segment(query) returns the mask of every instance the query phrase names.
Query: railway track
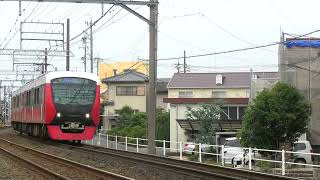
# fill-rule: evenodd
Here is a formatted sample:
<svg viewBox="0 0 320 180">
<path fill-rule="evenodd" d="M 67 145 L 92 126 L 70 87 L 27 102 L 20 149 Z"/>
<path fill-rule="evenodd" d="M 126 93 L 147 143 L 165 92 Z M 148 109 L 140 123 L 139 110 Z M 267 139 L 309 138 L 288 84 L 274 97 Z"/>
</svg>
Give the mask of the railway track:
<svg viewBox="0 0 320 180">
<path fill-rule="evenodd" d="M 88 145 L 80 146 L 74 146 L 63 144 L 73 150 L 81 151 L 86 152 L 96 153 L 100 155 L 106 155 L 125 159 L 126 160 L 130 160 L 138 163 L 142 163 L 149 166 L 155 167 L 159 169 L 159 171 L 172 171 L 176 173 L 180 173 L 192 177 L 197 177 L 201 179 L 216 179 L 245 180 L 243 179 L 250 180 L 256 179 L 263 180 L 292 180 L 297 178 L 286 177 L 284 176 L 273 175 L 245 170 L 236 169 L 232 168 L 217 166 L 203 164 L 194 162 L 177 160 L 176 159 L 166 158 L 158 156 L 144 154 L 138 153 L 119 150 L 110 149 L 102 147 L 92 146 Z"/>
<path fill-rule="evenodd" d="M 130 178 L 98 169 L 59 157 L 49 154 L 27 147 L 14 143 L 4 139 L 0 138 L 1 143 L 0 144 L 0 150 L 5 153 L 12 158 L 19 160 L 22 163 L 26 165 L 34 170 L 39 172 L 45 177 L 52 179 L 66 180 L 77 179 L 88 179 L 93 180 L 97 179 L 102 180 L 106 179 L 109 180 L 129 180 Z"/>
</svg>

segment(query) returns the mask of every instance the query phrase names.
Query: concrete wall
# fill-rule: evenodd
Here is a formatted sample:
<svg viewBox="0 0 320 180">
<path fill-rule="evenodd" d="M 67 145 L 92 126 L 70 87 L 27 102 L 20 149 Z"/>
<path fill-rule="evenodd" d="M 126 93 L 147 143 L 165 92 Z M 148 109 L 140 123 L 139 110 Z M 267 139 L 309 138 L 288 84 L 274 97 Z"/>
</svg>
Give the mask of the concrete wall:
<svg viewBox="0 0 320 180">
<path fill-rule="evenodd" d="M 279 64 L 280 78 L 281 82 L 284 82 L 290 84 L 295 87 L 311 102 L 312 110 L 311 120 L 308 127 L 309 131 L 307 134 L 307 138 L 311 143 L 313 145 L 320 145 L 320 82 L 320 75 L 318 71 L 320 65 L 319 48 L 304 48 L 298 47 L 288 48 L 281 43 L 279 46 L 279 58 L 278 60 Z M 284 40 L 282 36 L 282 40 Z"/>
<path fill-rule="evenodd" d="M 215 89 L 211 88 L 205 89 L 180 89 L 176 88 L 178 89 L 169 89 L 168 92 L 168 97 L 171 98 L 179 98 L 179 91 L 192 91 L 193 93 L 193 97 L 191 98 L 215 98 L 213 97 L 212 96 L 212 91 L 226 91 L 226 97 L 224 98 L 249 98 L 250 93 L 250 89 L 248 88 L 242 88 L 224 89 Z"/>
<path fill-rule="evenodd" d="M 171 104 L 170 107 L 170 142 L 171 140 L 170 147 L 173 148 L 178 148 L 179 144 L 175 143 L 178 142 L 187 142 L 187 137 L 185 134 L 185 130 L 182 129 L 176 120 L 177 119 L 185 119 L 186 117 L 187 106 L 188 107 L 193 107 L 191 108 L 200 107 L 197 105 L 177 104 Z"/>
</svg>

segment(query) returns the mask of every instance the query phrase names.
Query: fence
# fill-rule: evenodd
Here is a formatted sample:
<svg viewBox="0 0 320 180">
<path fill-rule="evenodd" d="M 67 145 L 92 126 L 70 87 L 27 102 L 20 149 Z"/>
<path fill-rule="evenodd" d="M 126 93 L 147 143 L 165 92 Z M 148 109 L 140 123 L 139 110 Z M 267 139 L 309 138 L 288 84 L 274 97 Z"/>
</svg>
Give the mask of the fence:
<svg viewBox="0 0 320 180">
<path fill-rule="evenodd" d="M 169 147 L 171 141 L 163 140 L 155 140 L 156 144 L 156 149 L 157 155 L 170 158 L 178 156 L 179 160 L 187 160 L 183 158 L 189 154 L 196 155 L 198 162 L 203 163 L 203 156 L 216 156 L 216 164 L 224 166 L 228 163 L 229 164 L 233 165 L 233 167 L 239 167 L 251 170 L 255 170 L 254 167 L 258 162 L 268 162 L 278 164 L 278 167 L 281 167 L 281 171 L 282 175 L 286 175 L 286 169 L 293 165 L 297 165 L 307 167 L 315 167 L 319 168 L 320 165 L 311 164 L 307 162 L 303 163 L 296 162 L 289 158 L 290 155 L 309 156 L 320 156 L 320 154 L 316 153 L 306 153 L 290 151 L 280 150 L 274 150 L 251 148 L 239 148 L 239 151 L 237 151 L 231 162 L 226 162 L 227 158 L 226 156 L 227 154 L 225 150 L 232 147 L 221 145 L 211 145 L 198 143 L 180 142 L 176 142 L 178 148 Z M 95 138 L 89 141 L 85 141 L 85 143 L 119 150 L 132 151 L 139 153 L 147 153 L 148 139 L 142 138 L 125 137 L 121 136 L 106 135 L 99 132 Z M 269 154 L 268 157 L 274 157 L 268 159 L 267 156 L 263 156 L 260 154 Z M 209 151 L 209 149 L 214 150 L 215 148 L 215 153 Z M 174 156 L 170 156 L 169 153 L 172 155 Z M 269 155 L 273 154 L 272 156 Z"/>
</svg>

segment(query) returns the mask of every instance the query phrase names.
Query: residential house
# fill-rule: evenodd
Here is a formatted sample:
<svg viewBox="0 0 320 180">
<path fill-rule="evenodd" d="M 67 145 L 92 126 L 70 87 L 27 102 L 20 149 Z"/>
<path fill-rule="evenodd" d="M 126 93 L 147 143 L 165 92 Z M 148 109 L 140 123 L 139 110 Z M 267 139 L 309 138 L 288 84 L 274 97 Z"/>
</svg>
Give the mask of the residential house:
<svg viewBox="0 0 320 180">
<path fill-rule="evenodd" d="M 148 76 L 142 73 L 138 72 L 134 70 L 126 70 L 121 73 L 105 79 L 101 81 L 107 85 L 107 91 L 104 93 L 106 97 L 103 99 L 107 99 L 104 104 L 105 106 L 105 114 L 104 127 L 108 129 L 115 125 L 118 116 L 117 111 L 126 105 L 129 106 L 138 112 L 146 112 L 147 94 L 146 94 L 148 82 Z M 156 86 L 157 90 L 157 108 L 167 109 L 167 104 L 163 103 L 163 98 L 166 97 L 168 92 L 166 87 L 169 79 L 159 79 Z"/>
<path fill-rule="evenodd" d="M 249 102 L 251 79 L 254 75 L 256 78 L 265 76 L 261 73 L 239 72 L 234 72 L 230 73 L 175 73 L 168 84 L 168 98 L 164 98 L 164 103 L 170 103 L 170 139 L 172 148 L 177 148 L 177 144 L 174 142 L 180 142 L 193 141 L 193 134 L 195 134 L 199 128 L 199 124 L 195 121 L 189 121 L 186 117 L 187 108 L 197 108 L 202 104 L 218 102 L 223 104 L 223 113 L 219 124 L 215 124 L 215 126 L 220 127 L 216 137 L 219 144 L 223 143 L 225 137 L 235 136 L 236 132 L 241 128 L 242 117 Z M 270 74 L 274 75 L 275 73 Z"/>
</svg>

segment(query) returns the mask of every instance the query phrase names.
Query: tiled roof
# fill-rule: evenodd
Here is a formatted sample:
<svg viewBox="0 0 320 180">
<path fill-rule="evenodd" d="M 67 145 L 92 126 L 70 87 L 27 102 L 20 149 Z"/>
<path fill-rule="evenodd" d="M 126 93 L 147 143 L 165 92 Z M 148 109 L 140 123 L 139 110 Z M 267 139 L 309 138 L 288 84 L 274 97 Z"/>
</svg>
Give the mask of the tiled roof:
<svg viewBox="0 0 320 180">
<path fill-rule="evenodd" d="M 102 82 L 105 83 L 128 83 L 133 82 L 131 83 L 139 82 L 143 83 L 147 81 L 148 81 L 148 76 L 142 73 L 136 72 L 138 71 L 130 70 L 125 70 L 125 71 L 117 75 L 107 78 L 103 79 Z"/>
<path fill-rule="evenodd" d="M 230 88 L 245 87 L 250 88 L 251 78 L 250 72 L 229 72 L 227 73 L 175 73 L 172 78 L 168 85 L 168 88 Z M 256 72 L 253 74 L 257 74 L 259 79 L 260 78 L 276 78 L 278 73 L 276 72 L 266 72 L 264 73 L 260 72 Z M 220 74 L 223 76 L 223 84 L 221 85 L 217 85 L 216 82 L 216 75 L 217 75 Z"/>
<path fill-rule="evenodd" d="M 143 83 L 148 82 L 149 79 L 147 75 L 140 73 L 134 70 L 126 70 L 122 73 L 118 74 L 118 75 L 103 79 L 102 82 L 105 83 Z M 170 81 L 170 78 L 158 78 L 156 86 L 157 92 L 165 92 L 169 91 L 167 89 L 168 82 Z"/>
<path fill-rule="evenodd" d="M 156 86 L 157 92 L 166 92 L 168 91 L 167 86 L 170 80 L 170 78 L 160 78 L 157 80 L 157 84 Z"/>
</svg>

